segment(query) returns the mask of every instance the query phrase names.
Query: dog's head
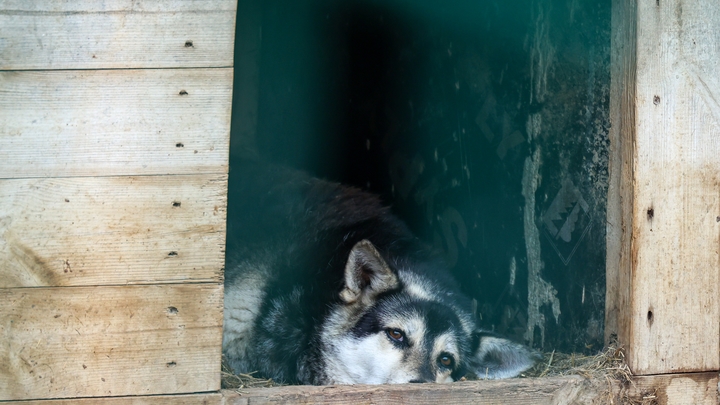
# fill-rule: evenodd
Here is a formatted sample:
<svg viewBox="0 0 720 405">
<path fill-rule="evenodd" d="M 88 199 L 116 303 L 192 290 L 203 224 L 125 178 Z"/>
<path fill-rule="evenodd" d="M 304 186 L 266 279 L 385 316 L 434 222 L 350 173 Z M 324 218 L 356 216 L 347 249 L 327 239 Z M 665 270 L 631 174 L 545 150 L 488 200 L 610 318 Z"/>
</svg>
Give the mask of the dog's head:
<svg viewBox="0 0 720 405">
<path fill-rule="evenodd" d="M 327 383 L 367 383 L 450 382 L 458 379 L 469 371 L 483 378 L 503 378 L 515 376 L 533 365 L 537 356 L 531 349 L 493 334 L 478 330 L 469 312 L 461 306 L 455 291 L 434 282 L 406 269 L 391 267 L 370 241 L 364 240 L 355 245 L 350 253 L 345 269 L 344 289 L 340 293 L 341 303 L 324 327 L 321 339 L 324 347 L 323 356 Z"/>
</svg>

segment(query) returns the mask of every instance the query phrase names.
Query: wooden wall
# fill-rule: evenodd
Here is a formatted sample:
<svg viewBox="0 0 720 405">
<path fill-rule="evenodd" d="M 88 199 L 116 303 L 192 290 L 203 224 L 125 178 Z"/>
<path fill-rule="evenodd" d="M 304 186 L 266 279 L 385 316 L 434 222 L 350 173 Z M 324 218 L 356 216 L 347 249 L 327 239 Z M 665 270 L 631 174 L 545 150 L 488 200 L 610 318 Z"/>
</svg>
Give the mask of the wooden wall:
<svg viewBox="0 0 720 405">
<path fill-rule="evenodd" d="M 629 367 L 637 374 L 651 374 L 718 370 L 720 366 L 720 66 L 720 38 L 717 34 L 720 12 L 717 1 L 614 1 L 613 24 L 612 155 L 611 170 L 612 176 L 608 215 L 608 283 L 606 337 L 611 340 L 615 335 L 626 348 Z"/>
<path fill-rule="evenodd" d="M 219 376 L 227 160 L 235 6 L 232 0 L 63 2 L 7 0 L 0 3 L 0 265 L 0 400 L 166 394 L 217 391 Z M 639 397 L 665 403 L 715 403 L 720 358 L 720 103 L 719 39 L 720 9 L 716 1 L 658 0 L 613 1 L 610 171 L 607 228 L 607 291 L 605 335 L 625 345 L 629 365 L 636 374 L 669 374 L 638 378 Z M 546 10 L 540 2 L 528 2 L 535 10 L 523 16 L 535 19 L 536 71 L 556 47 L 543 45 Z M 220 394 L 187 395 L 106 399 L 101 402 L 136 403 L 221 402 Z M 272 401 L 271 393 L 252 392 L 237 403 Z M 573 397 L 563 390 L 549 395 L 548 403 Z M 528 119 L 525 136 L 533 135 L 535 121 Z M 398 131 L 392 116 L 383 131 Z M 291 399 L 297 401 L 304 390 L 298 386 Z M 457 48 L 442 48 L 450 56 L 459 54 Z M 542 91 L 542 75 L 539 80 L 531 91 Z M 506 136 L 489 150 L 497 153 Z M 504 130 L 506 120 L 502 116 L 497 129 Z M 524 384 L 549 386 L 545 381 Z"/>
<path fill-rule="evenodd" d="M 228 157 L 236 4 L 233 0 L 189 1 L 60 1 L 0 1 L 0 302 L 0 400 L 191 393 L 218 390 L 219 384 Z"/>
</svg>

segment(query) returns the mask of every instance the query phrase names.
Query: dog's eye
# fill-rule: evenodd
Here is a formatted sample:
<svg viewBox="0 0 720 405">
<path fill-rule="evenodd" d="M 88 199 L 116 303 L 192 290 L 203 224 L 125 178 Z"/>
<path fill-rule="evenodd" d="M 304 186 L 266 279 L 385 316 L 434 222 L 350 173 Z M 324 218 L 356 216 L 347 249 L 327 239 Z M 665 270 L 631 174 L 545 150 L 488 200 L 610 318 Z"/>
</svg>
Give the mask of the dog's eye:
<svg viewBox="0 0 720 405">
<path fill-rule="evenodd" d="M 453 368 L 454 364 L 454 359 L 451 355 L 447 354 L 442 354 L 438 357 L 438 361 L 441 366 L 447 368 Z"/>
<path fill-rule="evenodd" d="M 405 338 L 405 336 L 404 332 L 398 329 L 386 329 L 386 333 L 389 338 L 394 341 L 400 343 L 404 342 Z"/>
</svg>

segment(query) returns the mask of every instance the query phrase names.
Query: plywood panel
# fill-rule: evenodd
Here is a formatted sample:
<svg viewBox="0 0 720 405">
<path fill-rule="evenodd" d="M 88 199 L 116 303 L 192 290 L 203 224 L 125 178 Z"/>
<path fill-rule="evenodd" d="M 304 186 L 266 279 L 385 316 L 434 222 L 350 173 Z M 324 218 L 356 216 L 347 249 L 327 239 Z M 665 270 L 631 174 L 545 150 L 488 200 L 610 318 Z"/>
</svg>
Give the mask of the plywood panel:
<svg viewBox="0 0 720 405">
<path fill-rule="evenodd" d="M 220 173 L 227 171 L 233 69 L 160 69 L 150 70 L 53 71 L 31 72 L 0 72 L 0 163 L 0 178 L 34 177 L 156 174 Z"/>
<path fill-rule="evenodd" d="M 0 399 L 65 398 L 69 397 L 139 395 L 210 391 L 219 389 L 220 352 L 222 328 L 222 284 L 195 284 L 187 285 L 0 289 L 0 388 Z"/>
<path fill-rule="evenodd" d="M 193 282 L 220 282 L 224 264 L 227 174 L 208 175 L 18 179 L 0 180 L 0 287 L 139 284 Z"/>
<path fill-rule="evenodd" d="M 614 93 L 613 103 L 622 103 L 619 141 L 623 160 L 620 170 L 621 215 L 611 220 L 621 233 L 620 259 L 609 256 L 608 262 L 620 260 L 616 282 L 618 297 L 614 305 L 622 312 L 617 325 L 620 342 L 626 347 L 629 366 L 637 374 L 649 374 L 717 370 L 720 366 L 720 94 L 720 38 L 716 34 L 720 18 L 720 8 L 685 0 L 665 0 L 654 2 L 632 2 L 623 8 L 629 12 L 619 18 L 632 19 L 616 26 L 636 25 L 636 34 L 612 45 L 633 54 L 624 56 L 624 63 L 630 63 L 627 83 L 634 90 Z"/>
<path fill-rule="evenodd" d="M 236 0 L 199 0 L 191 1 L 167 0 L 139 1 L 123 0 L 62 2 L 51 0 L 31 1 L 7 0 L 0 3 L 0 70 L 41 69 L 155 68 L 162 67 L 227 67 L 233 65 L 233 45 L 235 30 Z"/>
</svg>

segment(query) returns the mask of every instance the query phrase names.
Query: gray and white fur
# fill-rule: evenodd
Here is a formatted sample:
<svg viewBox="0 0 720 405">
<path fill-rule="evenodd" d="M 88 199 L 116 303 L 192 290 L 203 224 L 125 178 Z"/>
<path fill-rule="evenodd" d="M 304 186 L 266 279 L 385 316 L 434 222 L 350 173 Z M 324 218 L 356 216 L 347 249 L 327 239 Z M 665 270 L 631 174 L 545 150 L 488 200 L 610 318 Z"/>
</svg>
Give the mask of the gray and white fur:
<svg viewBox="0 0 720 405">
<path fill-rule="evenodd" d="M 470 302 L 461 292 L 442 261 L 379 202 L 377 197 L 359 190 L 320 180 L 289 169 L 249 161 L 233 169 L 230 185 L 227 262 L 225 276 L 225 297 L 223 351 L 234 371 L 246 372 L 288 383 L 315 384 L 365 384 L 455 381 L 470 371 L 482 378 L 503 378 L 515 376 L 533 365 L 538 356 L 531 349 L 480 329 L 470 311 Z"/>
</svg>

